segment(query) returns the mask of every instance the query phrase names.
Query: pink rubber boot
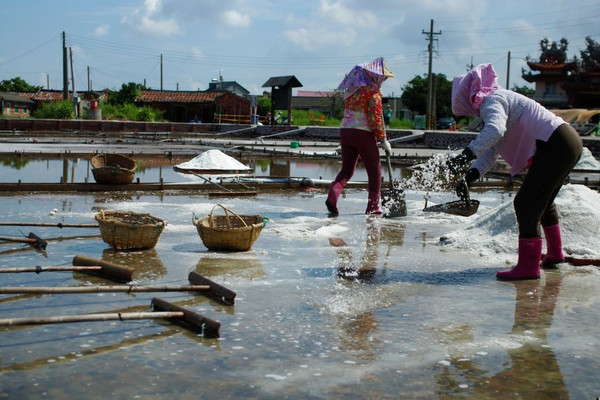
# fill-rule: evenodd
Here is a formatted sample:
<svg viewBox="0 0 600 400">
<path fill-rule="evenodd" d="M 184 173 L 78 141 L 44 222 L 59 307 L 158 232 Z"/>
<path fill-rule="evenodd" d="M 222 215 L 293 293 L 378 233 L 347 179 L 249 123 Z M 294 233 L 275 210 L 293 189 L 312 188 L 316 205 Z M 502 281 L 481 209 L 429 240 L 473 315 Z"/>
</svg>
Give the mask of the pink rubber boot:
<svg viewBox="0 0 600 400">
<path fill-rule="evenodd" d="M 497 279 L 502 280 L 512 280 L 535 279 L 539 279 L 540 275 L 540 263 L 542 247 L 542 237 L 536 237 L 532 238 L 519 238 L 518 255 L 518 264 L 509 270 L 498 271 L 496 274 Z"/>
<path fill-rule="evenodd" d="M 329 189 L 328 196 L 325 202 L 326 206 L 328 210 L 331 214 L 339 214 L 337 207 L 337 202 L 340 195 L 343 189 L 342 183 L 336 182 L 332 182 Z"/>
<path fill-rule="evenodd" d="M 369 191 L 367 208 L 365 213 L 368 214 L 381 214 L 382 212 L 379 205 L 380 201 L 380 192 L 370 192 Z"/>
<path fill-rule="evenodd" d="M 544 234 L 546 241 L 546 254 L 542 262 L 542 266 L 552 267 L 560 263 L 564 262 L 564 255 L 562 249 L 562 244 L 561 233 L 559 224 L 543 227 Z"/>
</svg>

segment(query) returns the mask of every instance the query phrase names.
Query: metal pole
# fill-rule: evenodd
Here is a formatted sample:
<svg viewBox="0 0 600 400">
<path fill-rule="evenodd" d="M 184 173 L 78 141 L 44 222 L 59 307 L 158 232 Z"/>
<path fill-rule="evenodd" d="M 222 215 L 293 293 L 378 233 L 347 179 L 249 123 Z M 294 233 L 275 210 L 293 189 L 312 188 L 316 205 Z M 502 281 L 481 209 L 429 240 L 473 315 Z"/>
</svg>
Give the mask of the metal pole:
<svg viewBox="0 0 600 400">
<path fill-rule="evenodd" d="M 512 52 L 508 51 L 507 64 L 507 72 L 506 85 L 506 89 L 509 89 L 510 73 L 510 69 L 511 53 Z"/>
<path fill-rule="evenodd" d="M 428 69 L 428 101 L 427 105 L 426 128 L 429 129 L 434 129 L 435 125 L 435 120 L 436 116 L 435 107 L 434 86 L 432 69 L 433 47 L 434 35 L 438 35 L 442 32 L 433 32 L 434 23 L 433 18 L 430 22 L 430 28 L 429 32 L 422 31 L 423 34 L 427 34 L 429 42 L 428 49 L 429 54 Z"/>
<path fill-rule="evenodd" d="M 68 63 L 66 41 L 66 34 L 63 30 L 62 37 L 63 35 L 63 100 L 68 100 L 68 88 L 69 84 L 68 71 Z"/>
</svg>

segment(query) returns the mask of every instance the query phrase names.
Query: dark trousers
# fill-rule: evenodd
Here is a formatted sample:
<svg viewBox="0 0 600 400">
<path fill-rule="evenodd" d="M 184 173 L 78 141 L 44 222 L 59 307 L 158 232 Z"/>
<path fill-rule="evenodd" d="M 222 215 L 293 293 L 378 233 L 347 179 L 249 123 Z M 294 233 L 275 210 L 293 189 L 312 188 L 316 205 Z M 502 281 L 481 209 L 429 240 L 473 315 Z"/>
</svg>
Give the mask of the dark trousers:
<svg viewBox="0 0 600 400">
<path fill-rule="evenodd" d="M 529 238 L 542 236 L 540 226 L 549 226 L 558 224 L 559 218 L 554 200 L 569 174 L 577 163 L 581 156 L 583 146 L 579 134 L 568 124 L 563 124 L 556 129 L 547 142 L 538 140 L 536 144 L 537 149 L 532 163 L 514 200 L 514 206 L 518 224 L 519 237 Z"/>
<path fill-rule="evenodd" d="M 342 150 L 342 168 L 336 177 L 334 182 L 338 182 L 344 187 L 353 175 L 360 155 L 360 157 L 365 166 L 368 178 L 368 188 L 369 192 L 379 192 L 381 188 L 381 166 L 379 150 L 376 139 L 371 132 L 362 130 L 342 128 L 340 131 L 340 142 Z"/>
</svg>

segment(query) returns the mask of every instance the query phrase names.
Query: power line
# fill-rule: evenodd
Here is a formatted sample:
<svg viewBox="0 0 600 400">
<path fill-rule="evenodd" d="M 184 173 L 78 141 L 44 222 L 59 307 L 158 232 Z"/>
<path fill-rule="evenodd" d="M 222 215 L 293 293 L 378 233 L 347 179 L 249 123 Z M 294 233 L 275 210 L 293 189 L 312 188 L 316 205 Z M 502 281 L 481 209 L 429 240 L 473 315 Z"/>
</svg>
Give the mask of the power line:
<svg viewBox="0 0 600 400">
<path fill-rule="evenodd" d="M 4 62 L 0 63 L 0 66 L 2 66 L 10 63 L 28 55 L 37 50 L 45 46 L 49 43 L 56 40 L 58 37 L 59 39 L 61 35 L 60 34 L 56 36 L 30 50 Z"/>
</svg>

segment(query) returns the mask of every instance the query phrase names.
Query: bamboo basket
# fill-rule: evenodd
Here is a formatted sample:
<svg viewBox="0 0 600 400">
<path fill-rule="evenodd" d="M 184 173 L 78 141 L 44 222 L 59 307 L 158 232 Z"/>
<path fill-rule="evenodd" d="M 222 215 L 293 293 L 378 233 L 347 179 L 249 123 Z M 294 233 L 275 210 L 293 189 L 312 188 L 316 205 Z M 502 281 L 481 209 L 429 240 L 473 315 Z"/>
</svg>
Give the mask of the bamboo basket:
<svg viewBox="0 0 600 400">
<path fill-rule="evenodd" d="M 136 164 L 134 160 L 126 156 L 118 154 L 111 154 L 103 153 L 92 157 L 91 162 L 93 168 L 92 171 L 94 178 L 97 183 L 106 184 L 130 184 L 134 179 L 136 168 Z"/>
<path fill-rule="evenodd" d="M 250 249 L 260 234 L 265 224 L 266 219 L 259 215 L 239 215 L 224 206 L 220 204 L 216 204 L 212 209 L 209 215 L 200 219 L 194 218 L 193 222 L 196 227 L 201 239 L 203 243 L 209 250 L 218 251 L 246 251 Z M 214 215 L 215 208 L 219 207 L 224 211 L 225 215 Z"/>
<path fill-rule="evenodd" d="M 149 214 L 136 213 L 127 211 L 120 211 L 100 210 L 95 217 L 99 225 L 101 235 L 104 241 L 116 250 L 139 250 L 153 248 L 156 244 L 166 224 L 164 220 L 153 216 Z"/>
</svg>

